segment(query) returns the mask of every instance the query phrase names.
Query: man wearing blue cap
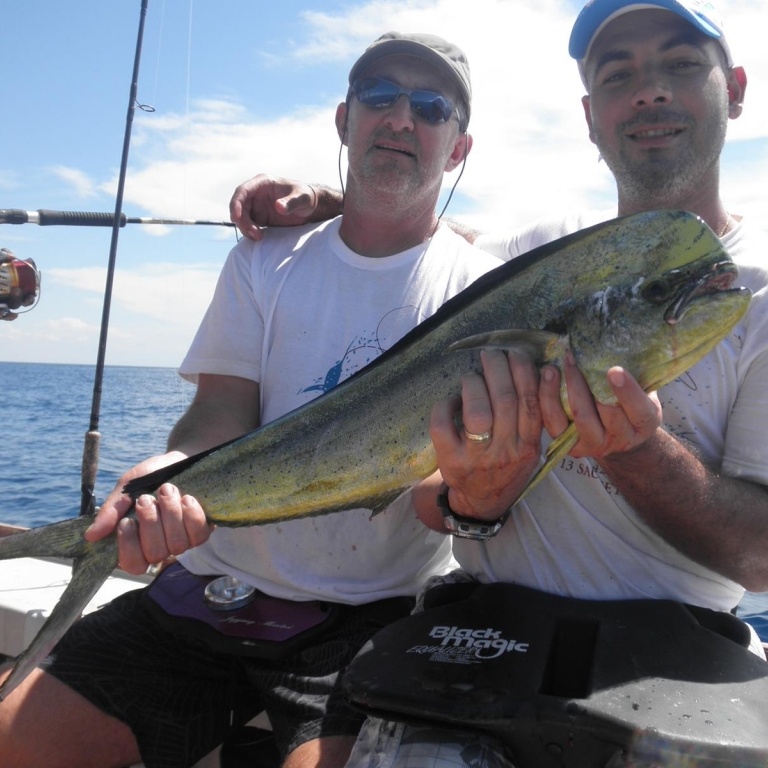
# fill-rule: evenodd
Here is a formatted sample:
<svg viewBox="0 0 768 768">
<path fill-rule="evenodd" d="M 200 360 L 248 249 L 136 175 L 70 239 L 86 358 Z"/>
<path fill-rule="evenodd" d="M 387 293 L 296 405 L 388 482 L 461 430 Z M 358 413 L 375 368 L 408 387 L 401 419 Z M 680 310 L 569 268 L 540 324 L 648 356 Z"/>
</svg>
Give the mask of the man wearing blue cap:
<svg viewBox="0 0 768 768">
<path fill-rule="evenodd" d="M 739 282 L 752 290 L 754 299 L 747 315 L 721 344 L 684 376 L 653 395 L 645 395 L 627 373 L 614 369 L 610 375 L 620 406 L 597 409 L 572 365 L 565 372 L 581 438 L 570 457 L 513 510 L 496 537 L 484 543 L 455 538 L 453 554 L 474 580 L 519 583 L 557 594 L 590 599 L 653 598 L 672 599 L 729 613 L 748 590 L 768 590 L 768 464 L 768 418 L 764 390 L 768 367 L 768 239 L 723 204 L 719 187 L 720 159 L 729 120 L 740 116 L 747 83 L 745 71 L 734 64 L 723 28 L 712 3 L 699 0 L 663 0 L 642 3 L 594 0 L 586 5 L 574 23 L 569 50 L 577 62 L 587 92 L 583 104 L 590 137 L 617 180 L 618 210 L 544 220 L 502 239 L 479 235 L 475 244 L 509 258 L 612 216 L 656 209 L 684 209 L 699 214 L 721 239 L 740 268 Z M 431 427 L 450 507 L 463 516 L 489 521 L 499 518 L 519 487 L 520 467 L 506 465 L 506 478 L 489 473 L 502 447 L 491 437 L 484 452 L 464 453 L 458 444 L 451 403 L 439 405 Z M 419 755 L 439 755 L 457 765 L 469 765 L 477 735 L 399 727 L 380 723 L 364 730 L 349 765 L 417 765 Z M 258 223 L 276 224 L 286 212 L 319 215 L 305 186 L 281 181 L 269 191 L 283 198 L 267 208 L 256 196 Z M 567 423 L 558 398 L 559 372 L 546 368 L 541 375 L 540 402 L 548 434 L 558 435 Z M 488 394 L 483 431 L 509 435 L 509 422 L 500 403 Z M 265 187 L 263 181 L 237 189 L 230 209 L 244 233 L 258 237 L 241 206 L 251 190 Z M 481 762 L 503 764 L 506 758 L 501 747 L 485 742 Z M 510 377 L 485 370 L 488 392 L 502 391 Z M 476 418 L 482 388 L 479 376 L 472 407 Z M 430 525 L 443 526 L 437 504 Z M 320 201 L 331 204 L 333 196 L 326 190 Z M 754 651 L 763 653 L 755 637 Z"/>
<path fill-rule="evenodd" d="M 581 65 L 589 54 L 591 45 L 607 25 L 615 19 L 632 11 L 657 8 L 673 12 L 695 27 L 705 35 L 718 41 L 724 52 L 727 66 L 732 68 L 733 62 L 728 44 L 725 37 L 723 24 L 713 3 L 708 0 L 654 0 L 646 3 L 626 2 L 626 0 L 592 0 L 584 5 L 573 27 L 569 43 L 569 54 Z"/>
</svg>

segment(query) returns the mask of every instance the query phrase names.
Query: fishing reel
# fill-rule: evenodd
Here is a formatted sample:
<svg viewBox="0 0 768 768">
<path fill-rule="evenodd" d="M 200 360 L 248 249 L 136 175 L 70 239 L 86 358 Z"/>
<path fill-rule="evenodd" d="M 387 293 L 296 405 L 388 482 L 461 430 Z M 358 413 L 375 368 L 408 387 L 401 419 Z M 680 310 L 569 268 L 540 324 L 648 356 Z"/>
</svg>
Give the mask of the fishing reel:
<svg viewBox="0 0 768 768">
<path fill-rule="evenodd" d="M 40 273 L 32 259 L 23 260 L 18 258 L 8 249 L 0 248 L 0 319 L 14 319 L 21 307 L 26 311 L 32 310 L 39 298 L 40 286 Z"/>
</svg>

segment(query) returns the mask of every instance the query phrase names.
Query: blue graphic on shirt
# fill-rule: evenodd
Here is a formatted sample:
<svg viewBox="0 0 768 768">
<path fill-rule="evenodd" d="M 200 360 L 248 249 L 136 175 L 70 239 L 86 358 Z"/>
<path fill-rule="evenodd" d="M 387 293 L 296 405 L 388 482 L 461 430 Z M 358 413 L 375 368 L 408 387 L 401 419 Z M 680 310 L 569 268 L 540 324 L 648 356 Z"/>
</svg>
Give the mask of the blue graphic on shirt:
<svg viewBox="0 0 768 768">
<path fill-rule="evenodd" d="M 311 385 L 301 390 L 302 393 L 316 392 L 322 394 L 332 389 L 345 379 L 377 358 L 403 336 L 408 331 L 423 319 L 416 306 L 406 306 L 392 310 L 385 315 L 371 334 L 358 336 L 349 343 L 342 357 L 329 369 L 324 378 L 318 379 Z"/>
</svg>

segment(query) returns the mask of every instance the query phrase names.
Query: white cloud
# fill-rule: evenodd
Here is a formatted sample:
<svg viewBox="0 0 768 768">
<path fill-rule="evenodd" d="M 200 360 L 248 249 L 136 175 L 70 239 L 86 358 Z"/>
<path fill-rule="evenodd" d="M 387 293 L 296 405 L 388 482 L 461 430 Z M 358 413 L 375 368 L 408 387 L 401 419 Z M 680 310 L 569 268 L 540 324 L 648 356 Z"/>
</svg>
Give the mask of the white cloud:
<svg viewBox="0 0 768 768">
<path fill-rule="evenodd" d="M 732 123 L 730 132 L 731 140 L 757 139 L 768 139 L 768 58 L 765 54 L 765 30 L 768 23 L 768 4 L 763 0 L 731 0 L 727 4 L 728 14 L 726 20 L 727 36 L 735 64 L 744 66 L 747 74 L 748 82 L 743 116 Z"/>
<path fill-rule="evenodd" d="M 73 349 L 83 356 L 79 362 L 90 362 L 94 359 L 99 330 L 97 325 L 89 324 L 79 317 L 60 315 L 53 318 L 36 307 L 28 314 L 22 315 L 11 323 L 4 323 L 0 330 L 4 360 L 20 362 L 29 362 L 70 363 L 79 361 L 73 359 Z"/>
<path fill-rule="evenodd" d="M 461 0 L 370 2 L 333 13 L 304 13 L 304 42 L 293 40 L 283 64 L 340 61 L 338 95 L 343 96 L 348 65 L 363 48 L 385 29 L 432 31 L 460 43 L 469 56 L 473 74 L 474 104 L 471 130 L 476 141 L 458 190 L 464 206 L 453 203 L 448 213 L 484 227 L 514 227 L 551 211 L 613 205 L 614 187 L 608 171 L 597 163 L 597 152 L 589 142 L 580 103 L 583 91 L 574 62 L 567 56 L 567 40 L 577 4 L 560 0 L 485 0 L 481 11 L 469 11 Z M 325 105 L 297 106 L 279 119 L 265 120 L 251 114 L 245 105 L 218 100 L 196 102 L 189 116 L 140 116 L 134 153 L 137 167 L 128 178 L 125 200 L 158 216 L 228 218 L 227 203 L 235 185 L 258 171 L 338 184 L 337 158 L 338 142 L 333 125 L 334 99 Z M 760 29 L 768 25 L 768 3 L 742 0 L 729 22 L 731 46 L 751 77 L 743 116 L 730 124 L 729 166 L 723 168 L 724 188 L 735 197 L 732 207 L 753 211 L 762 195 L 751 197 L 744 190 L 767 188 L 766 163 L 754 162 L 754 148 L 747 141 L 768 142 L 768 59 L 761 55 Z M 738 169 L 741 154 L 751 153 L 750 176 Z"/>
<path fill-rule="evenodd" d="M 178 262 L 148 264 L 137 271 L 121 268 L 115 269 L 112 299 L 125 312 L 188 329 L 190 315 L 194 314 L 199 320 L 199 310 L 209 304 L 221 265 L 209 265 L 186 264 L 181 269 Z M 48 272 L 47 279 L 57 286 L 68 288 L 102 297 L 106 279 L 106 270 L 100 266 L 90 268 L 52 269 Z"/>
<path fill-rule="evenodd" d="M 52 174 L 64 181 L 74 189 L 76 194 L 81 198 L 93 198 L 98 194 L 95 182 L 84 173 L 77 169 L 64 166 L 56 166 L 50 169 Z"/>
<path fill-rule="evenodd" d="M 260 121 L 246 114 L 242 106 L 230 105 L 221 119 L 220 113 L 196 110 L 188 121 L 172 115 L 156 121 L 150 115 L 137 123 L 137 133 L 142 138 L 134 151 L 137 167 L 127 179 L 124 200 L 132 208 L 140 208 L 155 217 L 196 218 L 229 221 L 228 203 L 235 186 L 250 175 L 260 171 L 335 183 L 337 139 L 333 121 L 335 103 L 324 108 L 307 108 L 298 113 L 269 122 Z M 116 178 L 104 185 L 105 191 L 115 189 Z M 231 121 L 227 114 L 237 114 L 238 121 Z"/>
<path fill-rule="evenodd" d="M 290 39 L 266 52 L 255 42 L 251 57 L 269 56 L 271 77 L 310 75 L 315 64 L 334 76 L 276 116 L 274 104 L 264 105 L 258 83 L 249 83 L 240 101 L 234 87 L 227 98 L 201 93 L 186 113 L 136 113 L 123 207 L 133 215 L 228 220 L 228 198 L 237 184 L 258 171 L 338 185 L 338 140 L 333 122 L 335 105 L 344 95 L 349 64 L 376 36 L 389 29 L 433 32 L 461 44 L 470 58 L 474 87 L 472 131 L 475 144 L 448 214 L 485 229 L 512 228 L 549 212 L 613 205 L 613 180 L 589 141 L 580 103 L 583 90 L 574 62 L 567 56 L 567 39 L 579 5 L 572 0 L 484 0 L 471 6 L 463 0 L 394 0 L 338 5 L 338 12 L 305 12 Z M 123 253 L 115 279 L 113 314 L 110 333 L 119 362 L 175 366 L 185 351 L 213 289 L 232 231 L 223 229 L 185 240 L 176 228 L 139 227 L 141 234 L 120 243 Z M 763 0 L 730 0 L 729 39 L 736 61 L 745 65 L 749 78 L 743 117 L 731 123 L 722 176 L 725 201 L 730 209 L 763 220 L 765 191 L 768 186 L 768 59 L 763 52 L 763 33 L 768 24 L 768 4 Z M 49 345 L 35 359 L 58 361 L 63 344 L 53 334 L 96 346 L 104 267 L 70 269 L 62 260 L 52 270 L 46 263 L 60 242 L 39 232 L 37 251 L 26 248 L 44 268 L 44 294 L 35 311 L 2 329 L 5 359 L 27 359 L 31 336 L 25 338 L 28 329 L 36 328 Z M 73 167 L 59 166 L 55 171 L 81 198 L 103 193 L 113 199 L 117 181 L 115 169 L 96 178 Z M 0 189 L 22 181 L 13 173 L 0 170 Z M 92 361 L 94 352 L 87 349 L 81 360 Z M 446 187 L 454 183 L 456 172 L 446 178 Z"/>
<path fill-rule="evenodd" d="M 293 112 L 274 120 L 262 120 L 250 114 L 245 106 L 221 101 L 196 102 L 189 115 L 140 115 L 135 126 L 134 169 L 126 182 L 125 200 L 155 216 L 228 218 L 228 200 L 236 184 L 258 171 L 338 184 L 337 156 L 339 147 L 332 117 L 337 102 L 344 95 L 348 63 L 385 29 L 432 31 L 460 42 L 470 58 L 474 87 L 474 111 L 471 128 L 476 141 L 458 190 L 472 205 L 462 213 L 471 220 L 513 226 L 545 213 L 545 209 L 583 207 L 586 188 L 599 196 L 610 195 L 611 186 L 603 174 L 593 174 L 597 154 L 588 143 L 579 101 L 581 87 L 576 70 L 565 51 L 571 13 L 567 4 L 558 0 L 525 1 L 488 0 L 483 4 L 482 25 L 467 15 L 467 4 L 454 0 L 433 2 L 371 3 L 346 9 L 343 14 L 309 13 L 303 17 L 308 29 L 305 45 L 293 47 L 287 55 L 301 61 L 337 59 L 344 62 L 335 99 L 323 106 L 296 106 Z M 449 213 L 460 216 L 462 211 L 453 205 Z M 104 189 L 114 188 L 114 178 Z"/>
<path fill-rule="evenodd" d="M 53 322 L 46 322 L 38 331 L 38 337 L 47 342 L 51 342 L 82 343 L 83 341 L 92 340 L 98 331 L 98 327 L 85 323 L 81 318 L 73 317 L 62 317 Z"/>
<path fill-rule="evenodd" d="M 221 265 L 221 259 L 209 264 L 158 262 L 144 265 L 140 268 L 119 268 L 115 270 L 107 348 L 107 364 L 130 364 L 168 366 L 178 365 L 193 336 L 212 295 Z M 45 271 L 40 303 L 30 313 L 0 327 L 4 360 L 37 361 L 90 364 L 95 360 L 101 331 L 100 327 L 106 271 L 103 267 L 77 268 L 52 268 Z"/>
</svg>

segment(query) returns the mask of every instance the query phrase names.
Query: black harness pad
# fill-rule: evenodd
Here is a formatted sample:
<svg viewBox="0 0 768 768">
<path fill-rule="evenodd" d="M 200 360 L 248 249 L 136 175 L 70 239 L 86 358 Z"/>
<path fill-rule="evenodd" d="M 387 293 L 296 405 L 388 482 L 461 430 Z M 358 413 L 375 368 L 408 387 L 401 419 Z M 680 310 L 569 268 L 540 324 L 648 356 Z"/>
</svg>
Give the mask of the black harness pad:
<svg viewBox="0 0 768 768">
<path fill-rule="evenodd" d="M 603 768 L 614 755 L 630 755 L 636 764 L 681 765 L 680 759 L 692 759 L 695 766 L 768 766 L 768 663 L 747 650 L 749 630 L 736 616 L 664 600 L 589 601 L 560 597 L 509 584 L 439 586 L 427 595 L 426 611 L 400 620 L 380 631 L 364 646 L 343 677 L 344 691 L 351 703 L 364 711 L 390 719 L 443 723 L 449 726 L 474 727 L 495 733 L 506 743 L 516 768 L 563 766 Z"/>
</svg>

